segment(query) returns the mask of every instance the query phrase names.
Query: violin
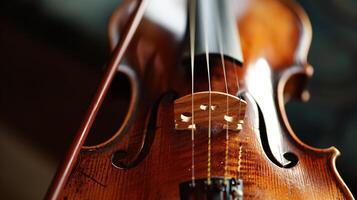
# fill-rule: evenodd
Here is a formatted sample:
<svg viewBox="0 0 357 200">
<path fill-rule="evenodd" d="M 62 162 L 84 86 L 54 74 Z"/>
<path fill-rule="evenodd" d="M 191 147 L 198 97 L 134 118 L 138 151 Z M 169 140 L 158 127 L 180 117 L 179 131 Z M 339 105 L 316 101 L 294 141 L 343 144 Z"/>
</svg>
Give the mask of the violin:
<svg viewBox="0 0 357 200">
<path fill-rule="evenodd" d="M 296 2 L 289 0 L 170 0 L 124 0 L 114 12 L 109 22 L 109 34 L 112 56 L 105 73 L 81 126 L 72 143 L 66 158 L 59 170 L 47 194 L 46 199 L 199 199 L 221 200 L 264 199 L 355 199 L 336 170 L 335 161 L 340 152 L 335 148 L 319 149 L 307 145 L 298 139 L 289 124 L 284 105 L 289 100 L 295 98 L 307 101 L 310 93 L 305 89 L 308 79 L 313 75 L 313 67 L 306 61 L 312 34 L 311 25 L 306 14 Z M 124 74 L 130 82 L 131 95 L 125 118 L 113 135 L 104 141 L 91 145 L 84 144 L 114 78 L 118 73 Z"/>
</svg>

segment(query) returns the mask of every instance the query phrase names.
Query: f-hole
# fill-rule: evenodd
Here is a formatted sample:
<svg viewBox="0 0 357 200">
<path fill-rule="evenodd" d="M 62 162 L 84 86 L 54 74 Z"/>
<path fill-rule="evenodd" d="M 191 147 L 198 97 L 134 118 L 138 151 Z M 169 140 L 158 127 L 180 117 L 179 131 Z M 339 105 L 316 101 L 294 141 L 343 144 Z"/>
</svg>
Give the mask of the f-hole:
<svg viewBox="0 0 357 200">
<path fill-rule="evenodd" d="M 118 169 L 129 169 L 135 167 L 141 163 L 146 157 L 149 153 L 155 138 L 155 134 L 157 127 L 157 121 L 158 111 L 160 106 L 168 106 L 172 105 L 177 93 L 172 92 L 167 92 L 160 96 L 159 98 L 154 104 L 151 109 L 149 118 L 148 123 L 146 126 L 146 132 L 143 132 L 144 136 L 145 136 L 143 145 L 136 156 L 128 161 L 128 153 L 124 150 L 118 150 L 113 153 L 110 159 L 113 166 Z"/>
<path fill-rule="evenodd" d="M 298 158 L 294 153 L 290 152 L 282 152 L 282 156 L 287 160 L 291 162 L 287 163 L 289 164 L 283 165 L 277 160 L 275 158 L 269 146 L 268 138 L 265 123 L 264 117 L 262 112 L 258 104 L 256 103 L 258 109 L 259 115 L 259 123 L 260 135 L 261 141 L 263 148 L 264 151 L 267 156 L 273 163 L 282 168 L 290 168 L 295 167 L 299 160 Z"/>
</svg>

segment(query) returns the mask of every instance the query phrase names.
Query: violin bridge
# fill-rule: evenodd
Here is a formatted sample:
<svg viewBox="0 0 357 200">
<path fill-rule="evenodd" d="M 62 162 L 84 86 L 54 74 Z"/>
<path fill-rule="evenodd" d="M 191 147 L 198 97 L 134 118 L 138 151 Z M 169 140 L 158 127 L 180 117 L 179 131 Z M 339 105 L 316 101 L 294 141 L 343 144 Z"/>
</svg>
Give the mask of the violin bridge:
<svg viewBox="0 0 357 200">
<path fill-rule="evenodd" d="M 198 92 L 191 95 L 187 95 L 176 100 L 174 105 L 175 125 L 175 130 L 190 130 L 199 128 L 204 129 L 208 128 L 209 124 L 209 120 L 211 120 L 211 125 L 216 131 L 226 129 L 239 132 L 243 126 L 246 107 L 247 103 L 243 100 L 235 96 L 226 93 L 218 92 L 214 91 L 210 93 L 207 91 L 203 92 Z M 209 107 L 209 95 L 211 95 L 211 104 L 210 108 Z M 209 109 L 211 109 L 211 118 L 209 118 L 209 113 Z M 194 101 L 193 108 L 192 110 L 192 97 Z"/>
</svg>

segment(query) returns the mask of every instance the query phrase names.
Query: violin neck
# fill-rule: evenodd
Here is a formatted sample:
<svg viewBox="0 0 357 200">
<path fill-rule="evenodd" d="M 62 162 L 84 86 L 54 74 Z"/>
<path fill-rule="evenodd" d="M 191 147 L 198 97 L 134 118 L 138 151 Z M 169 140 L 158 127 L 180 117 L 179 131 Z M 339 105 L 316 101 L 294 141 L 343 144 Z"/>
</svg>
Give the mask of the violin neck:
<svg viewBox="0 0 357 200">
<path fill-rule="evenodd" d="M 195 31 L 195 55 L 200 55 L 205 54 L 208 48 L 208 53 L 216 55 L 222 54 L 226 57 L 233 59 L 239 63 L 243 63 L 242 49 L 240 43 L 239 32 L 236 17 L 233 11 L 234 3 L 232 0 L 193 0 L 189 2 L 189 10 L 194 17 L 190 17 L 190 27 L 191 29 L 193 24 Z"/>
</svg>

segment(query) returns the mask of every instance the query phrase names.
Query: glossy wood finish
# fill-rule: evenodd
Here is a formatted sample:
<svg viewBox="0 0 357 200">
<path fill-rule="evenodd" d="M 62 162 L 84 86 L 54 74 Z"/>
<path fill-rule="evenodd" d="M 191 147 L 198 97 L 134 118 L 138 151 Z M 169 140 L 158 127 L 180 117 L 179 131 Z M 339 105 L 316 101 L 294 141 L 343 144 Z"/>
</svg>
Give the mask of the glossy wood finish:
<svg viewBox="0 0 357 200">
<path fill-rule="evenodd" d="M 252 0 L 250 1 L 239 1 L 247 6 L 237 17 L 243 50 L 244 64 L 240 68 L 230 61 L 225 61 L 229 94 L 235 94 L 238 90 L 234 74 L 239 76 L 239 90 L 247 103 L 243 128 L 241 132 L 230 131 L 228 173 L 230 177 L 241 178 L 244 182 L 244 199 L 354 199 L 338 174 L 334 161 L 339 153 L 335 148 L 318 149 L 307 146 L 298 139 L 289 125 L 284 108 L 284 101 L 292 97 L 302 97 L 304 93 L 304 85 L 308 77 L 312 75 L 312 67 L 307 63 L 306 58 L 311 38 L 311 30 L 309 22 L 303 11 L 294 3 L 283 0 Z M 139 85 L 138 98 L 132 98 L 136 103 L 135 111 L 128 113 L 128 120 L 109 141 L 93 146 L 86 146 L 81 152 L 74 168 L 64 189 L 60 191 L 60 199 L 179 199 L 179 183 L 191 180 L 191 132 L 183 133 L 174 130 L 174 100 L 190 93 L 190 74 L 189 67 L 182 63 L 186 41 L 177 40 L 173 34 L 149 20 L 144 18 L 126 54 L 126 58 L 135 73 L 126 73 L 130 78 L 137 81 Z M 224 177 L 225 133 L 221 132 L 212 135 L 212 176 Z M 207 178 L 207 131 L 197 130 L 195 144 L 196 178 Z M 113 15 L 110 26 L 111 42 L 112 48 L 118 42 L 118 34 L 131 14 L 131 7 L 137 3 L 134 1 L 125 1 Z M 269 150 L 273 149 L 270 143 L 273 134 L 282 138 L 282 149 L 286 152 L 290 152 L 299 159 L 296 165 L 282 167 Z M 211 59 L 212 90 L 224 92 L 222 64 L 219 59 Z M 196 91 L 207 91 L 207 76 L 204 62 L 197 62 Z"/>
<path fill-rule="evenodd" d="M 240 131 L 244 122 L 244 118 L 246 109 L 246 102 L 243 100 L 235 96 L 220 92 L 212 91 L 211 93 L 207 92 L 197 92 L 192 95 L 187 95 L 178 99 L 174 103 L 175 127 L 176 130 L 190 130 L 198 128 L 203 128 L 207 129 L 209 125 L 209 120 L 211 119 L 212 126 L 216 129 L 217 132 L 222 132 L 222 129 L 228 128 L 229 130 Z M 210 108 L 211 110 L 211 118 L 207 118 L 208 112 Z M 192 100 L 194 97 L 194 108 L 192 112 Z M 209 100 L 211 94 L 211 109 L 209 106 Z M 194 119 L 192 119 L 192 113 L 194 114 Z"/>
</svg>

